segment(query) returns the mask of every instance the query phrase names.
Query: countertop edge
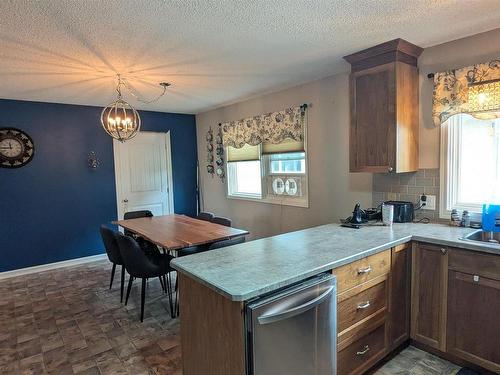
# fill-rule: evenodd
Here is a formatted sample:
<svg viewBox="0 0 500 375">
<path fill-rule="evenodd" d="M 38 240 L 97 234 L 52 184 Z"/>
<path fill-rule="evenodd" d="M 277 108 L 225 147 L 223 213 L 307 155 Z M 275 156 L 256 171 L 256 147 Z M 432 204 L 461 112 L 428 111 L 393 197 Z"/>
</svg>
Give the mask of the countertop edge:
<svg viewBox="0 0 500 375">
<path fill-rule="evenodd" d="M 171 263 L 173 268 L 191 278 L 201 284 L 206 286 L 234 302 L 240 302 L 247 301 L 254 298 L 291 285 L 318 274 L 337 268 L 368 256 L 373 255 L 401 244 L 409 242 L 412 240 L 412 236 L 407 236 L 396 240 L 388 242 L 368 250 L 359 252 L 351 256 L 328 263 L 320 267 L 298 275 L 291 278 L 280 281 L 257 290 L 242 294 L 232 294 L 226 290 L 210 283 L 200 278 L 179 265 L 175 264 L 175 258 Z"/>
<path fill-rule="evenodd" d="M 364 251 L 360 251 L 350 256 L 327 263 L 319 267 L 300 273 L 295 276 L 275 282 L 260 288 L 239 294 L 233 294 L 229 291 L 223 288 L 217 286 L 203 279 L 192 273 L 181 265 L 176 264 L 175 258 L 171 264 L 173 268 L 214 291 L 235 302 L 242 302 L 250 300 L 256 297 L 264 295 L 274 291 L 291 285 L 321 273 L 326 272 L 350 263 L 368 256 L 376 254 L 395 246 L 413 241 L 423 242 L 481 252 L 486 253 L 499 254 L 497 248 L 487 244 L 478 244 L 464 240 L 452 240 L 429 236 L 410 234 L 382 244 Z"/>
</svg>

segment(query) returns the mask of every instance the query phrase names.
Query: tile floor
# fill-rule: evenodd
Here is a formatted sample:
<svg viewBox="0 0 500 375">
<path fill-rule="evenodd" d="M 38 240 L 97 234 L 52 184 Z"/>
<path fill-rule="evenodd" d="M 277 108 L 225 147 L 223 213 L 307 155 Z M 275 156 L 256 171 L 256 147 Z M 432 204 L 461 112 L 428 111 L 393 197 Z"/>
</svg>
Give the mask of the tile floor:
<svg viewBox="0 0 500 375">
<path fill-rule="evenodd" d="M 411 346 L 404 350 L 378 370 L 374 375 L 455 375 L 461 368 L 461 367 Z"/>
<path fill-rule="evenodd" d="M 181 375 L 181 356 L 178 319 L 172 320 L 168 312 L 168 300 L 161 290 L 158 280 L 151 280 L 148 284 L 144 324 L 139 322 L 140 295 L 140 283 L 136 281 L 127 307 L 120 303 L 119 271 L 112 290 L 108 289 L 110 265 L 106 260 L 79 266 L 12 278 L 0 281 L 0 374 L 134 374 L 162 374 Z M 376 374 L 420 375 L 455 374 L 459 368 L 450 363 L 414 348 L 410 347 L 382 367 Z"/>
<path fill-rule="evenodd" d="M 120 305 L 120 274 L 118 268 L 112 291 L 108 290 L 110 271 L 110 262 L 96 262 L 85 265 L 12 278 L 0 281 L 0 374 L 135 374 L 181 374 L 179 327 L 179 319 L 172 320 L 168 312 L 168 298 L 162 291 L 158 279 L 149 281 L 144 324 L 139 322 L 140 304 L 140 281 L 134 283 L 128 306 Z"/>
</svg>

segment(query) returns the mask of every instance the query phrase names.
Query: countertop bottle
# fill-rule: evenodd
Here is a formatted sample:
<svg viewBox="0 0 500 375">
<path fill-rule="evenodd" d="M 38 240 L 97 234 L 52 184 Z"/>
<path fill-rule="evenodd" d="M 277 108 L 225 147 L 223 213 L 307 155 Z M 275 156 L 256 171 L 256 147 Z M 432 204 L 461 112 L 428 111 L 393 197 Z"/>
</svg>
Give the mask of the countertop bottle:
<svg viewBox="0 0 500 375">
<path fill-rule="evenodd" d="M 461 224 L 461 219 L 459 214 L 457 210 L 456 209 L 452 209 L 451 213 L 451 217 L 450 224 L 452 226 L 460 226 Z"/>
<path fill-rule="evenodd" d="M 462 214 L 462 220 L 461 225 L 464 227 L 470 227 L 471 221 L 471 216 L 469 212 L 470 211 L 464 210 Z"/>
</svg>

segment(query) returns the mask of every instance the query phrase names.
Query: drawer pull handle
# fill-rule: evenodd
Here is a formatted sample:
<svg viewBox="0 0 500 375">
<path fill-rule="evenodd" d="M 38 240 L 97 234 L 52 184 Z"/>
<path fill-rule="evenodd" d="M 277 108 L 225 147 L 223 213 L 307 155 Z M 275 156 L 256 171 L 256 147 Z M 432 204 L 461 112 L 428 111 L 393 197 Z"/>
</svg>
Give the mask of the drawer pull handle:
<svg viewBox="0 0 500 375">
<path fill-rule="evenodd" d="M 365 268 L 358 269 L 358 275 L 366 274 L 372 271 L 372 270 L 371 266 L 369 266 Z"/>
<path fill-rule="evenodd" d="M 358 351 L 357 350 L 356 355 L 360 356 L 364 355 L 369 352 L 370 348 L 368 345 L 365 345 L 363 349 L 364 350 Z"/>
<path fill-rule="evenodd" d="M 362 310 L 367 308 L 370 307 L 370 301 L 366 301 L 366 302 L 359 304 L 358 304 L 357 308 L 358 310 Z"/>
</svg>

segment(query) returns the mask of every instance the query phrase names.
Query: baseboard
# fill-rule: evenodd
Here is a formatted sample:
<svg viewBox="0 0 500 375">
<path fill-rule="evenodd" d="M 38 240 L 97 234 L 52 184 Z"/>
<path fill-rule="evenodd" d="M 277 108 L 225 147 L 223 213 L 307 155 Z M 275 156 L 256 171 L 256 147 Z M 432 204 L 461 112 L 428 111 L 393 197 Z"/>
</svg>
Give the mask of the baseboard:
<svg viewBox="0 0 500 375">
<path fill-rule="evenodd" d="M 100 254 L 96 255 L 79 258 L 63 261 L 46 264 L 24 268 L 8 271 L 0 272 L 0 280 L 13 277 L 41 272 L 60 268 L 73 266 L 92 262 L 102 260 L 107 258 L 107 254 Z"/>
</svg>

